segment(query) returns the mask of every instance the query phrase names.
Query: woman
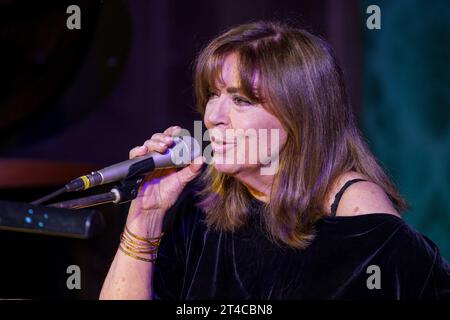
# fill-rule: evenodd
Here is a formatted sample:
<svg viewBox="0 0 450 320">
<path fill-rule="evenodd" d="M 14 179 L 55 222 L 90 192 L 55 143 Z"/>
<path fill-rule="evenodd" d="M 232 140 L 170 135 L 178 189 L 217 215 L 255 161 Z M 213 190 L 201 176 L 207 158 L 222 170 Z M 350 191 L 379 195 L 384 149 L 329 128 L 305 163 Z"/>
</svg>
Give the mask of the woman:
<svg viewBox="0 0 450 320">
<path fill-rule="evenodd" d="M 199 110 L 210 133 L 213 152 L 212 163 L 206 166 L 198 159 L 182 170 L 162 170 L 147 177 L 131 206 L 120 246 L 106 279 L 101 294 L 103 299 L 322 299 L 377 298 L 394 299 L 441 298 L 450 292 L 449 268 L 435 244 L 409 227 L 400 217 L 406 203 L 367 147 L 358 131 L 346 96 L 342 73 L 328 44 L 307 32 L 274 22 L 258 22 L 235 27 L 211 41 L 197 57 L 195 72 L 195 91 Z M 171 127 L 130 151 L 131 158 L 153 151 L 164 153 L 181 128 Z M 242 155 L 243 150 L 237 147 L 237 135 L 227 136 L 226 132 L 253 130 L 256 140 L 244 137 L 244 152 L 266 140 L 270 146 L 258 154 L 255 161 L 250 161 L 251 152 L 245 153 L 244 161 L 221 161 L 225 158 Z M 271 174 L 261 174 L 269 164 L 264 154 L 277 161 L 277 170 Z M 272 146 L 279 146 L 279 153 L 273 152 Z M 270 134 L 260 134 L 262 128 Z"/>
</svg>

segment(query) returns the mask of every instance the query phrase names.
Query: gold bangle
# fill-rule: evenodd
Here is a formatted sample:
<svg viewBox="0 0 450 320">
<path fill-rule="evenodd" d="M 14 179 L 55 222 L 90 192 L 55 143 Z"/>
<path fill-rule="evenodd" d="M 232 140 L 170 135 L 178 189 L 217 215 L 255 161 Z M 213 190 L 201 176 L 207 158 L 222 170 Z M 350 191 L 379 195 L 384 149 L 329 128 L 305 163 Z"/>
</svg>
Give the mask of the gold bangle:
<svg viewBox="0 0 450 320">
<path fill-rule="evenodd" d="M 155 262 L 158 249 L 163 233 L 158 237 L 150 238 L 146 238 L 140 237 L 131 232 L 125 224 L 124 232 L 121 233 L 119 249 L 125 254 L 135 259 L 147 262 Z M 151 259 L 137 255 L 140 254 L 149 254 L 153 257 Z"/>
<path fill-rule="evenodd" d="M 134 240 L 131 235 L 126 232 L 128 231 L 124 231 L 121 235 L 121 237 L 125 238 L 127 241 L 135 245 L 144 247 L 145 246 L 153 246 L 158 247 L 160 243 L 160 240 L 152 241 L 148 242 L 138 241 Z"/>
<path fill-rule="evenodd" d="M 138 240 L 140 240 L 149 243 L 153 240 L 160 240 L 164 234 L 163 232 L 159 237 L 152 237 L 148 238 L 140 237 L 131 232 L 125 224 L 125 231 L 134 238 Z"/>
<path fill-rule="evenodd" d="M 152 263 L 156 261 L 156 258 L 154 258 L 150 259 L 138 256 L 132 253 L 127 251 L 123 248 L 121 244 L 120 243 L 119 248 L 122 252 L 128 256 L 132 257 L 133 258 L 141 261 L 150 262 Z"/>
<path fill-rule="evenodd" d="M 158 248 L 138 248 L 130 246 L 126 243 L 124 242 L 120 243 L 124 246 L 125 246 L 125 248 L 133 253 L 146 254 L 156 254 L 158 250 Z"/>
<path fill-rule="evenodd" d="M 129 235 L 125 232 L 124 231 L 121 235 L 121 240 L 123 240 L 135 246 L 142 247 L 153 247 L 158 245 L 155 243 L 154 243 L 138 242 L 133 240 L 130 235 Z"/>
</svg>

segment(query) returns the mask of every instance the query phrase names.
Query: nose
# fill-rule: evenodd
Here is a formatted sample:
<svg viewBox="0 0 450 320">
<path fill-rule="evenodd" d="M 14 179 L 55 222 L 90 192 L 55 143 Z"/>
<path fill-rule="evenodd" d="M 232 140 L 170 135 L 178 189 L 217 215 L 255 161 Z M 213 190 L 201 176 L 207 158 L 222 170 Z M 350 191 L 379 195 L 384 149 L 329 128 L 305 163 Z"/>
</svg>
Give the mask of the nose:
<svg viewBox="0 0 450 320">
<path fill-rule="evenodd" d="M 215 127 L 220 126 L 227 126 L 229 123 L 229 107 L 225 97 L 223 95 L 214 101 L 210 101 L 207 106 L 207 121 L 210 125 Z"/>
</svg>

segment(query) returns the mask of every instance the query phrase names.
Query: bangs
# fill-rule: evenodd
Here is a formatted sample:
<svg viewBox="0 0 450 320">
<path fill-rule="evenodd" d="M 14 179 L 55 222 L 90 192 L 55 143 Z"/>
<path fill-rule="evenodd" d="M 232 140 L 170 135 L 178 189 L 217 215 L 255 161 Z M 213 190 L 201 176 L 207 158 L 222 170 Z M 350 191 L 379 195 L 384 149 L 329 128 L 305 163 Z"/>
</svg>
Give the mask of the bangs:
<svg viewBox="0 0 450 320">
<path fill-rule="evenodd" d="M 222 76 L 222 72 L 225 60 L 230 54 L 236 54 L 237 60 L 238 84 L 238 92 L 246 96 L 254 104 L 264 104 L 263 91 L 261 87 L 261 72 L 254 53 L 252 50 L 243 48 L 238 49 L 226 48 L 219 48 L 203 59 L 199 59 L 197 67 L 197 72 L 196 77 L 197 81 L 196 90 L 199 105 L 198 106 L 199 110 L 203 113 L 209 98 L 210 93 L 219 90 L 218 86 L 226 86 Z"/>
</svg>

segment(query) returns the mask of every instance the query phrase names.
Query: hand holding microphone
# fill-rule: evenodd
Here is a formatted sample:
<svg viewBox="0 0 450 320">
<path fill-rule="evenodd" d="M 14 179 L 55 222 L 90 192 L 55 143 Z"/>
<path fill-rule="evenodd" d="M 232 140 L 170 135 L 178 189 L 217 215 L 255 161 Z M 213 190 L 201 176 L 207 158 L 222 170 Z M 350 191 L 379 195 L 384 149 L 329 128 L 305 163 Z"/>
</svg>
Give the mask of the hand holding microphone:
<svg viewBox="0 0 450 320">
<path fill-rule="evenodd" d="M 82 191 L 100 185 L 125 180 L 129 178 L 139 176 L 158 169 L 183 167 L 189 164 L 201 154 L 200 146 L 198 142 L 189 135 L 181 136 L 168 136 L 155 144 L 150 140 L 146 141 L 152 146 L 143 145 L 132 150 L 139 153 L 138 157 L 131 157 L 129 160 L 123 161 L 75 179 L 64 186 L 64 192 Z M 165 134 L 157 133 L 152 137 L 159 137 Z M 140 151 L 145 151 L 146 155 L 139 154 Z M 165 143 L 171 143 L 167 146 Z M 170 149 L 165 148 L 170 146 Z"/>
<path fill-rule="evenodd" d="M 198 156 L 186 167 L 177 171 L 175 167 L 165 168 L 150 172 L 145 178 L 139 189 L 137 198 L 132 201 L 127 220 L 127 225 L 138 233 L 149 235 L 153 233 L 159 236 L 158 230 L 155 230 L 154 224 L 160 224 L 164 213 L 174 204 L 184 187 L 200 173 L 203 160 L 202 156 Z M 162 133 L 156 133 L 141 146 L 133 148 L 130 152 L 130 159 L 135 159 L 150 153 L 156 152 L 160 154 L 165 154 L 169 148 L 174 144 L 174 138 L 181 130 L 179 126 L 174 126 L 167 129 Z"/>
<path fill-rule="evenodd" d="M 133 148 L 130 152 L 130 159 L 104 168 L 73 180 L 58 190 L 48 195 L 34 201 L 30 204 L 40 204 L 56 197 L 66 192 L 81 191 L 100 185 L 146 175 L 141 183 L 136 197 L 131 204 L 127 223 L 133 224 L 143 216 L 147 221 L 137 223 L 140 227 L 148 225 L 148 216 L 155 217 L 164 213 L 172 206 L 187 183 L 193 179 L 200 173 L 203 162 L 200 145 L 195 139 L 188 135 L 182 136 L 182 129 L 176 125 L 167 129 L 162 133 L 156 133 L 140 147 Z M 81 208 L 93 203 L 98 204 L 117 201 L 117 192 L 112 192 L 53 204 L 49 206 L 64 208 Z"/>
</svg>

